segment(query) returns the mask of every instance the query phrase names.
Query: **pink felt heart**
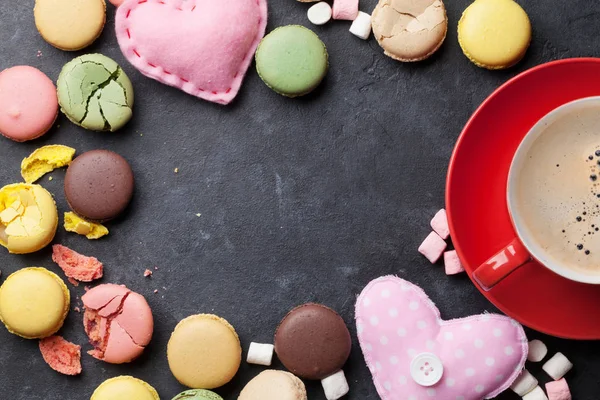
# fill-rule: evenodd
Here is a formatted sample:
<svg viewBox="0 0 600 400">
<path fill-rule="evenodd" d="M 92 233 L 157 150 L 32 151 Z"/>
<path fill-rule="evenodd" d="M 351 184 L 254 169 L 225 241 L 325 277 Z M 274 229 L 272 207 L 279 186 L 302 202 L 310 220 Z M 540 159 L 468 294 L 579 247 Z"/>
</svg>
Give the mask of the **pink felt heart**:
<svg viewBox="0 0 600 400">
<path fill-rule="evenodd" d="M 264 35 L 267 22 L 267 0 L 127 0 L 118 8 L 116 16 L 116 30 L 118 42 L 125 57 L 144 75 L 203 99 L 226 105 L 235 98 L 258 45 Z"/>
<path fill-rule="evenodd" d="M 495 397 L 511 385 L 523 369 L 528 351 L 528 342 L 522 327 L 516 321 L 504 316 L 488 314 L 453 320 L 443 321 L 437 308 L 419 287 L 394 276 L 387 276 L 372 281 L 359 296 L 356 306 L 356 319 L 359 341 L 379 395 L 384 400 L 476 400 Z M 440 382 L 428 387 L 419 385 L 412 377 L 429 372 L 410 365 L 422 353 L 432 354 L 444 366 Z"/>
</svg>

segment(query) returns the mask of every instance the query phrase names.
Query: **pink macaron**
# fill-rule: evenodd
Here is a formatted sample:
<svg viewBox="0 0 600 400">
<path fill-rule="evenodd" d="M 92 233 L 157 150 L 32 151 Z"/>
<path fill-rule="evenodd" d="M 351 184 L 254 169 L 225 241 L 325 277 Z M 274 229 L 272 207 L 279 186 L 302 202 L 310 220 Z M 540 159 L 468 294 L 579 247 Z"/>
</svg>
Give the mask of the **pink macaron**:
<svg viewBox="0 0 600 400">
<path fill-rule="evenodd" d="M 84 319 L 84 328 L 94 349 L 87 353 L 100 360 L 114 364 L 120 364 L 130 362 L 140 356 L 152 338 L 154 324 L 151 310 L 145 298 L 123 286 L 112 284 L 102 284 L 88 291 L 81 299 L 85 308 Z"/>
<path fill-rule="evenodd" d="M 58 114 L 58 102 L 56 88 L 53 82 L 42 72 L 34 67 L 26 66 L 16 66 L 5 70 L 0 73 L 0 134 L 17 142 L 22 142 L 35 139 L 46 133 L 52 126 Z"/>
</svg>

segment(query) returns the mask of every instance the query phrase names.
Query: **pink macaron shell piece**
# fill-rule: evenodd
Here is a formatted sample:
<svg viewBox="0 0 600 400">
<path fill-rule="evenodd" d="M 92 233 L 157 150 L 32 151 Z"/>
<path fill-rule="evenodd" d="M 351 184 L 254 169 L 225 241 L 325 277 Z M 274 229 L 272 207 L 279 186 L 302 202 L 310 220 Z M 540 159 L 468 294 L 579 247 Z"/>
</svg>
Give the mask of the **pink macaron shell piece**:
<svg viewBox="0 0 600 400">
<path fill-rule="evenodd" d="M 220 0 L 127 0 L 116 10 L 116 34 L 121 50 L 130 63 L 144 75 L 203 99 L 222 104 L 228 104 L 236 97 L 259 43 L 264 36 L 267 22 L 267 0 L 237 0 L 228 2 Z"/>
<path fill-rule="evenodd" d="M 124 296 L 130 292 L 126 287 L 114 284 L 103 284 L 90 290 L 81 297 L 82 302 L 87 309 L 95 310 L 99 310 L 110 304 L 113 299 Z"/>
<path fill-rule="evenodd" d="M 109 2 L 115 6 L 115 7 L 119 7 L 125 0 L 109 0 Z"/>
<path fill-rule="evenodd" d="M 46 133 L 52 126 L 58 114 L 58 102 L 56 88 L 51 80 L 42 72 L 34 67 L 26 66 L 16 66 L 5 70 L 0 73 L 0 133 L 6 137 L 18 142 L 22 142 L 35 139 Z"/>
<path fill-rule="evenodd" d="M 144 297 L 132 291 L 123 303 L 122 312 L 114 319 L 113 324 L 117 323 L 121 327 L 125 330 L 136 344 L 140 346 L 146 346 L 150 341 L 152 337 L 154 325 L 151 310 L 147 302 Z"/>
<path fill-rule="evenodd" d="M 333 19 L 338 20 L 348 20 L 353 21 L 358 16 L 359 8 L 359 0 L 334 0 L 333 4 L 332 13 Z"/>
<path fill-rule="evenodd" d="M 110 326 L 109 336 L 102 360 L 112 364 L 120 364 L 130 362 L 140 356 L 144 352 L 144 347 L 137 345 L 132 338 L 124 328 L 120 326 L 118 322 L 115 319 Z"/>
</svg>

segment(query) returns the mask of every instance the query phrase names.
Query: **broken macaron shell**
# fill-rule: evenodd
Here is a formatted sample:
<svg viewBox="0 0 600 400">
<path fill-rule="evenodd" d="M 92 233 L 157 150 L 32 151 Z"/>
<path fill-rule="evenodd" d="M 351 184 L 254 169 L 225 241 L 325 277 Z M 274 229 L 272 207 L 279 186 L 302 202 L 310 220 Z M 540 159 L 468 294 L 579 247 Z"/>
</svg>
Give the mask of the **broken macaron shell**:
<svg viewBox="0 0 600 400">
<path fill-rule="evenodd" d="M 14 254 L 26 254 L 35 252 L 47 246 L 54 238 L 58 224 L 58 215 L 56 205 L 51 194 L 41 186 L 21 183 L 4 186 L 0 191 L 0 244 Z"/>
<path fill-rule="evenodd" d="M 70 164 L 76 152 L 74 148 L 62 145 L 49 145 L 37 149 L 29 156 L 22 161 L 21 166 L 21 175 L 26 183 L 33 183 L 41 178 L 41 177 L 57 168 L 61 168 Z"/>
<path fill-rule="evenodd" d="M 75 58 L 64 66 L 59 76 L 57 84 L 58 100 L 62 112 L 74 123 L 87 129 L 97 131 L 115 131 L 121 128 L 131 119 L 134 100 L 134 92 L 131 82 L 125 73 L 115 61 L 101 54 L 89 54 Z"/>
<path fill-rule="evenodd" d="M 145 298 L 123 286 L 112 284 L 103 284 L 88 291 L 81 299 L 85 308 L 84 319 L 84 328 L 89 338 L 90 342 L 95 348 L 87 353 L 100 360 L 114 364 L 128 363 L 140 356 L 152 338 L 154 324 L 151 310 Z"/>
<path fill-rule="evenodd" d="M 67 277 L 83 282 L 89 282 L 101 278 L 103 275 L 103 265 L 99 260 L 94 257 L 89 257 L 78 253 L 68 247 L 57 244 L 52 246 L 53 253 L 52 256 L 52 260 L 59 265 Z"/>
<path fill-rule="evenodd" d="M 54 370 L 62 374 L 71 376 L 80 374 L 82 370 L 81 363 L 81 346 L 69 342 L 60 336 L 50 336 L 39 341 L 39 348 L 45 362 Z"/>
</svg>

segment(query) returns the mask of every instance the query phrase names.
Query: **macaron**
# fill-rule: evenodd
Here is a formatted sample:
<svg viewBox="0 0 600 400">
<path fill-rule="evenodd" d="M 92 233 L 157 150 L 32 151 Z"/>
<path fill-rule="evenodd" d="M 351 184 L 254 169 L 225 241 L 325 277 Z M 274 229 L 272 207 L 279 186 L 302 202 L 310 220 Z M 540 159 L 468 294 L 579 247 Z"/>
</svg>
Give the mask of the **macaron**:
<svg viewBox="0 0 600 400">
<path fill-rule="evenodd" d="M 35 252 L 47 246 L 54 238 L 58 224 L 58 215 L 55 202 L 51 194 L 41 186 L 32 184 L 19 183 L 6 186 L 0 189 L 0 245 L 6 247 L 10 253 L 19 254 L 25 254 Z"/>
<path fill-rule="evenodd" d="M 234 328 L 226 320 L 215 315 L 207 314 L 200 314 L 191 316 L 181 321 L 174 329 L 167 346 L 167 356 L 170 369 L 177 380 L 182 384 L 191 388 L 200 389 L 213 389 L 225 385 L 234 377 L 240 367 L 242 351 L 239 338 Z"/>
<path fill-rule="evenodd" d="M 307 400 L 307 394 L 304 383 L 300 379 L 288 372 L 273 370 L 267 370 L 262 372 L 249 382 L 244 388 L 237 400 Z"/>
<path fill-rule="evenodd" d="M 26 66 L 16 66 L 5 70 L 0 73 L 0 134 L 17 142 L 23 142 L 38 138 L 47 132 L 53 125 L 58 115 L 58 100 L 54 83 L 42 72 L 34 67 Z"/>
<path fill-rule="evenodd" d="M 532 29 L 528 15 L 520 5 L 512 0 L 477 0 L 464 11 L 458 25 L 458 39 L 463 52 L 469 60 L 480 67 L 492 70 L 508 68 L 519 62 L 524 56 L 531 42 Z"/>
<path fill-rule="evenodd" d="M 93 150 L 82 154 L 73 160 L 67 170 L 64 183 L 64 188 L 66 199 L 71 209 L 80 216 L 91 221 L 104 222 L 114 219 L 124 212 L 133 197 L 134 189 L 134 175 L 129 163 L 119 154 L 106 150 Z"/>
<path fill-rule="evenodd" d="M 69 310 L 70 300 L 70 293 L 62 279 L 52 272 L 44 268 L 32 267 L 22 269 L 10 275 L 0 288 L 0 319 L 4 324 L 9 332 L 27 339 L 40 339 L 53 335 L 61 328 Z"/>
<path fill-rule="evenodd" d="M 90 400 L 161 400 L 156 390 L 149 384 L 139 379 L 129 376 L 121 376 L 105 380 L 93 393 Z"/>
<path fill-rule="evenodd" d="M 380 0 L 372 15 L 372 26 L 374 35 L 379 44 L 383 48 L 386 55 L 401 62 L 414 62 L 423 60 L 428 58 L 440 48 L 447 34 L 448 22 L 444 3 L 440 0 Z"/>
<path fill-rule="evenodd" d="M 74 123 L 84 128 L 95 131 L 115 131 L 121 128 L 131 119 L 134 100 L 134 93 L 132 84 L 127 75 L 115 61 L 101 54 L 87 54 L 74 59 L 64 66 L 57 81 L 58 100 L 62 112 Z"/>
<path fill-rule="evenodd" d="M 328 53 L 324 44 L 314 32 L 302 26 L 296 25 L 279 27 L 263 38 L 256 52 L 256 65 L 258 73 L 266 85 L 279 94 L 289 97 L 296 97 L 305 95 L 313 91 L 322 81 L 326 75 L 328 68 Z"/>
<path fill-rule="evenodd" d="M 84 317 L 84 329 L 94 349 L 87 353 L 95 358 L 113 364 L 119 364 L 131 362 L 142 354 L 146 346 L 150 343 L 153 333 L 154 323 L 151 309 L 143 296 L 130 290 L 126 286 L 111 284 L 104 284 L 95 287 L 86 292 L 81 298 L 83 304 L 85 308 Z"/>
<path fill-rule="evenodd" d="M 100 35 L 104 27 L 106 19 L 106 5 L 104 0 L 36 0 L 34 10 L 35 24 L 42 38 L 51 45 L 62 50 L 71 51 L 80 50 L 92 44 Z"/>
<path fill-rule="evenodd" d="M 351 349 L 351 336 L 343 319 L 333 310 L 321 304 L 308 303 L 295 308 L 286 315 L 277 328 L 274 341 L 275 351 L 279 359 L 288 370 L 301 378 L 312 380 L 321 380 L 341 370 L 349 357 Z"/>
<path fill-rule="evenodd" d="M 193 390 L 184 391 L 176 396 L 171 400 L 223 400 L 223 398 L 217 394 L 211 391 L 203 389 L 195 389 Z"/>
<path fill-rule="evenodd" d="M 41 177 L 55 169 L 70 165 L 76 150 L 70 147 L 61 145 L 48 145 L 35 150 L 31 155 L 24 159 L 21 164 L 21 175 L 26 183 L 32 183 L 40 179 Z"/>
</svg>

